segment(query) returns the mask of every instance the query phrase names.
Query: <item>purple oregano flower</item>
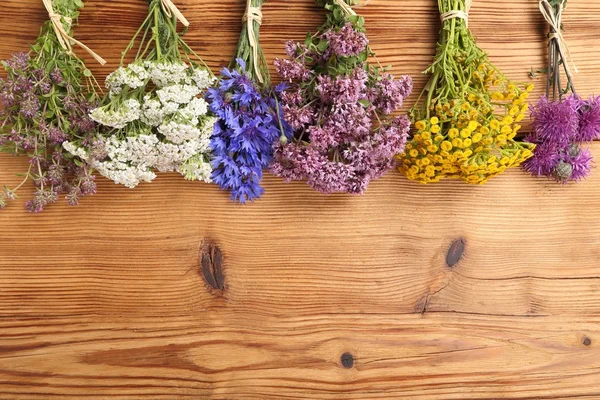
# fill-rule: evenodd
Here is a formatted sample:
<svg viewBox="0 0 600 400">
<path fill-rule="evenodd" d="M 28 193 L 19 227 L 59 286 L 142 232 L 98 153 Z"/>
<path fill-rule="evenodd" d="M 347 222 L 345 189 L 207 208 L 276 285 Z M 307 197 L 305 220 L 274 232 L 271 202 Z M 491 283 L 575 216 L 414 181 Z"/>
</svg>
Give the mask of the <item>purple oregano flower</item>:
<svg viewBox="0 0 600 400">
<path fill-rule="evenodd" d="M 394 156 L 404 151 L 411 123 L 406 116 L 394 117 L 390 115 L 401 107 L 404 99 L 412 92 L 412 79 L 406 75 L 398 79 L 378 68 L 370 66 L 366 61 L 372 54 L 364 30 L 362 17 L 350 16 L 347 8 L 343 8 L 336 2 L 327 0 L 325 5 L 331 12 L 326 23 L 315 36 L 309 35 L 304 43 L 286 43 L 286 49 L 289 59 L 277 59 L 274 64 L 278 73 L 288 86 L 281 94 L 281 101 L 284 118 L 294 131 L 293 140 L 276 144 L 271 172 L 289 181 L 304 180 L 315 190 L 325 193 L 341 192 L 362 195 L 371 181 L 380 177 L 395 165 Z"/>
</svg>

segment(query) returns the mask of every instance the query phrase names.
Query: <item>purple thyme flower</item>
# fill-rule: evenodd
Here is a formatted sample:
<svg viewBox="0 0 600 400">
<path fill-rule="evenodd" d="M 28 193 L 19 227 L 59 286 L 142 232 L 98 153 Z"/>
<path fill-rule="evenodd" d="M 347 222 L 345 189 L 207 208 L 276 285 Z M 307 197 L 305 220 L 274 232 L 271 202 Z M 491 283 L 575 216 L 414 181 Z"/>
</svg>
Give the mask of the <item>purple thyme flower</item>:
<svg viewBox="0 0 600 400">
<path fill-rule="evenodd" d="M 40 103 L 38 97 L 32 93 L 27 93 L 23 98 L 20 105 L 20 114 L 24 117 L 29 119 L 33 119 L 37 116 L 40 109 Z"/>
<path fill-rule="evenodd" d="M 57 127 L 52 127 L 45 130 L 46 134 L 46 137 L 49 143 L 53 145 L 61 144 L 69 139 L 69 136 L 65 133 L 59 128 Z"/>
<path fill-rule="evenodd" d="M 10 60 L 6 60 L 6 63 L 8 67 L 14 70 L 26 70 L 28 67 L 28 63 L 30 58 L 28 53 L 23 52 L 19 52 L 14 54 L 12 58 Z"/>
<path fill-rule="evenodd" d="M 61 84 L 63 81 L 63 76 L 61 71 L 59 68 L 55 68 L 50 74 L 50 76 L 54 84 Z"/>
</svg>

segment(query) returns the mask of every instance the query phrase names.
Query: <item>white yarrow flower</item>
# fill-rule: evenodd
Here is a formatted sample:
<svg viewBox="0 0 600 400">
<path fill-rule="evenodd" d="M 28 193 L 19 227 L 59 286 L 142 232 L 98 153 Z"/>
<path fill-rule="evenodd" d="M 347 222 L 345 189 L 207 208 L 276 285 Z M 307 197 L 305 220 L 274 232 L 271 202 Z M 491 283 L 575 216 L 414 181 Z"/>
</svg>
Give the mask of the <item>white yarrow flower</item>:
<svg viewBox="0 0 600 400">
<path fill-rule="evenodd" d="M 84 148 L 75 146 L 76 145 L 71 142 L 65 141 L 62 145 L 64 149 L 73 155 L 78 157 L 82 159 L 83 160 L 87 160 L 88 156 L 87 152 Z"/>
</svg>

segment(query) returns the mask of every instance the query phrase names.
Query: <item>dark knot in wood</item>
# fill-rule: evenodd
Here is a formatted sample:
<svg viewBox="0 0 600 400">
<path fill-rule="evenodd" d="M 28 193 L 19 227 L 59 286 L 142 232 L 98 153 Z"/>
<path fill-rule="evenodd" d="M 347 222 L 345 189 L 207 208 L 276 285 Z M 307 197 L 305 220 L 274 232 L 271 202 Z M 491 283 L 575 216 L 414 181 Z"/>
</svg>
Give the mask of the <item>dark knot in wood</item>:
<svg viewBox="0 0 600 400">
<path fill-rule="evenodd" d="M 591 344 L 591 339 L 587 337 L 585 337 L 583 341 L 583 344 L 586 346 L 590 346 Z"/>
<path fill-rule="evenodd" d="M 446 258 L 446 264 L 450 267 L 456 266 L 463 256 L 465 248 L 466 242 L 464 238 L 459 238 L 452 243 L 448 251 Z"/>
<path fill-rule="evenodd" d="M 354 365 L 354 357 L 351 353 L 345 352 L 347 353 L 342 354 L 341 359 L 341 363 L 343 367 L 347 369 L 351 369 Z"/>
<path fill-rule="evenodd" d="M 204 279 L 213 289 L 224 291 L 224 278 L 222 264 L 223 266 L 223 259 L 221 251 L 217 245 L 211 242 L 207 241 L 202 244 L 200 256 L 201 271 Z"/>
</svg>

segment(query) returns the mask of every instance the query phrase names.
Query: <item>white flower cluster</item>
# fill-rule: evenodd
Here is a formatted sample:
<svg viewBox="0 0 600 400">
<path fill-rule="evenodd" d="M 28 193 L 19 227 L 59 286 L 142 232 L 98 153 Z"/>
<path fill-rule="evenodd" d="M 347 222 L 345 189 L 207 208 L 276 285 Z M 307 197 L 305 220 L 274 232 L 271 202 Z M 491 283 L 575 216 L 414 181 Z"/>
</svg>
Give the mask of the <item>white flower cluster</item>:
<svg viewBox="0 0 600 400">
<path fill-rule="evenodd" d="M 118 94 L 122 91 L 123 87 L 127 86 L 132 89 L 136 89 L 141 87 L 146 86 L 149 75 L 141 62 L 137 62 L 130 64 L 126 67 L 120 67 L 107 77 L 105 84 L 109 92 L 110 98 Z"/>
<path fill-rule="evenodd" d="M 74 143 L 66 141 L 67 142 L 63 142 L 63 148 L 73 155 L 80 158 L 84 160 L 87 160 L 88 156 L 88 152 L 83 148 L 79 147 L 77 147 Z"/>
<path fill-rule="evenodd" d="M 100 148 L 95 148 L 97 154 L 107 155 L 99 161 L 89 156 L 88 163 L 101 174 L 117 183 L 133 188 L 142 182 L 150 182 L 156 177 L 155 172 L 178 172 L 191 180 L 210 181 L 212 170 L 209 159 L 211 134 L 217 118 L 207 116 L 209 104 L 200 96 L 215 80 L 206 69 L 190 67 L 184 63 L 136 62 L 111 74 L 106 82 L 111 94 L 111 103 L 92 111 L 91 117 L 99 123 L 122 131 L 107 139 L 98 141 Z M 68 143 L 65 147 L 70 153 L 83 157 L 93 153 Z M 146 87 L 151 80 L 156 88 L 146 94 Z"/>
<path fill-rule="evenodd" d="M 122 129 L 129 123 L 138 120 L 141 116 L 141 106 L 138 100 L 132 99 L 128 99 L 121 103 L 115 106 L 112 103 L 107 106 L 97 108 L 91 111 L 90 116 L 93 120 L 103 125 L 118 129 Z"/>
<path fill-rule="evenodd" d="M 150 80 L 158 89 L 174 84 L 183 84 L 192 85 L 201 89 L 209 88 L 214 82 L 214 78 L 205 68 L 190 68 L 185 62 L 175 62 L 137 61 L 130 64 L 126 67 L 120 67 L 108 76 L 106 80 L 106 86 L 108 89 L 111 97 L 118 95 L 126 86 L 132 89 L 137 89 L 141 87 L 145 87 Z"/>
</svg>

